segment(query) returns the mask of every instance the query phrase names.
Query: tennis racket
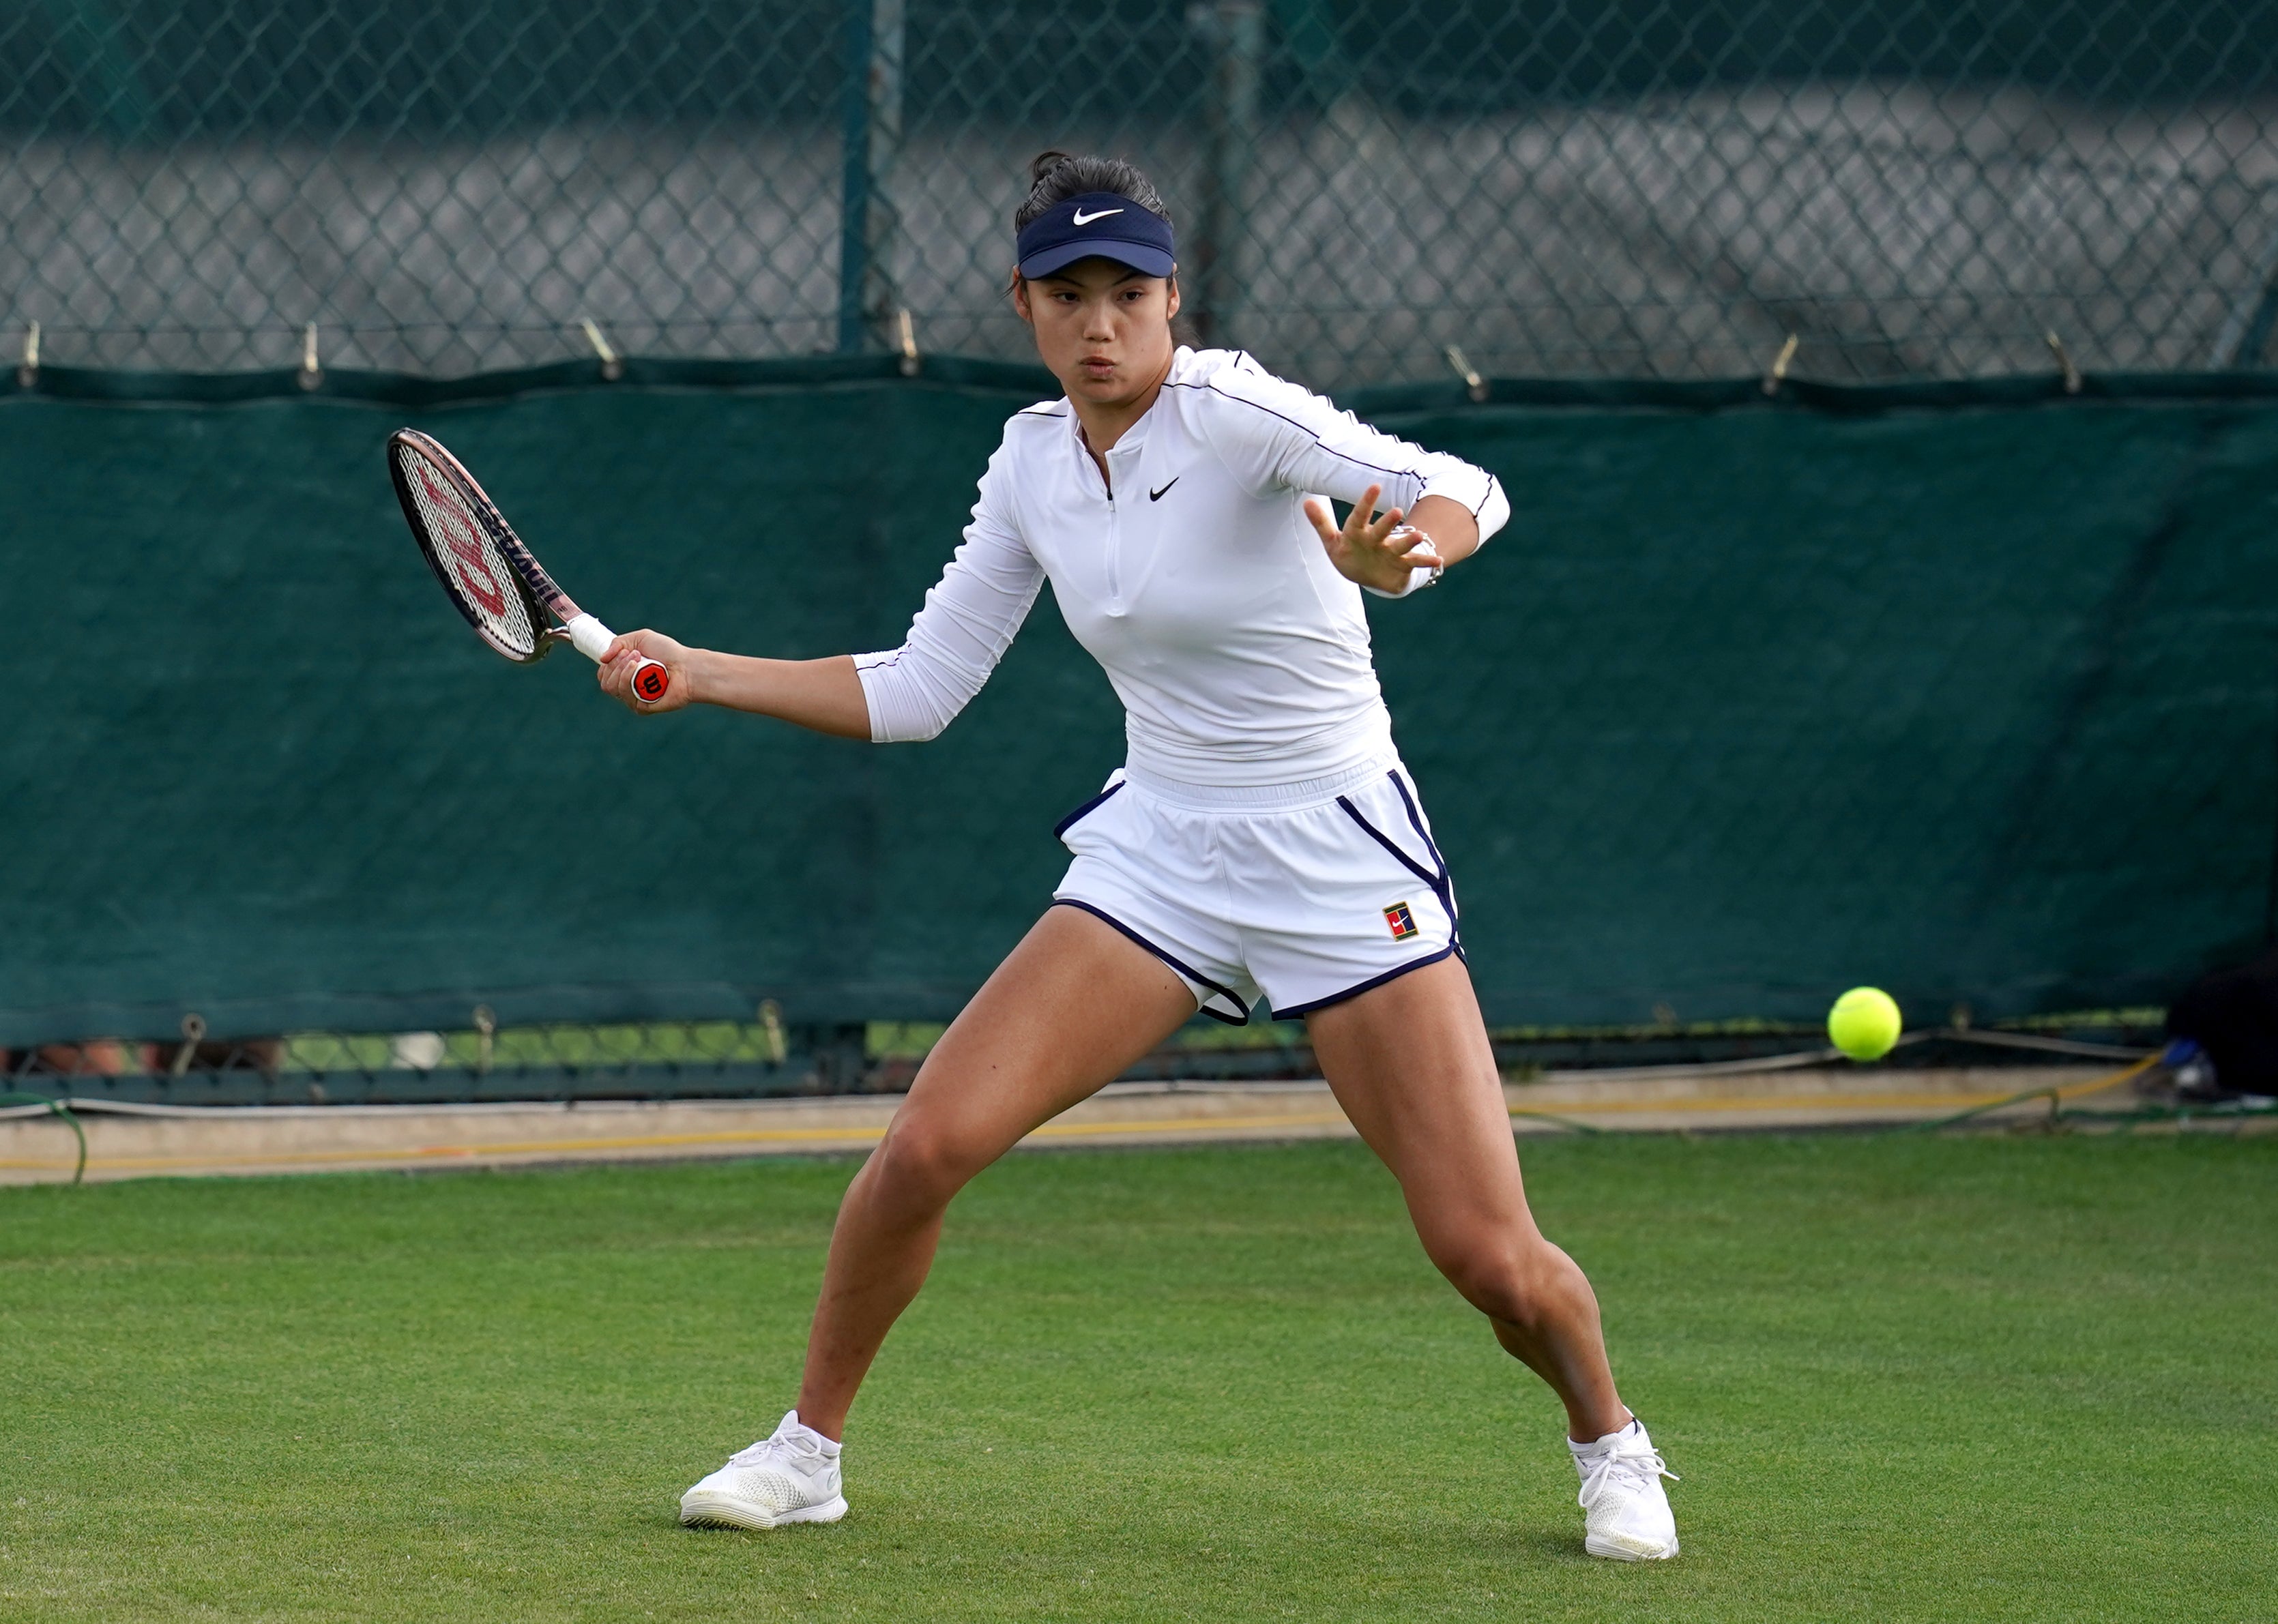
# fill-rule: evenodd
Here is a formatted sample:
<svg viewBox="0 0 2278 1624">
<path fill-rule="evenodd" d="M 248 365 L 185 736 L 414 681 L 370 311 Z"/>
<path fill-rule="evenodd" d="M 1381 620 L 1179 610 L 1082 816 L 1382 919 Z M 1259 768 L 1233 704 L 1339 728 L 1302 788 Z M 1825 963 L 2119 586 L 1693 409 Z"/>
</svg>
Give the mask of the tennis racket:
<svg viewBox="0 0 2278 1624">
<path fill-rule="evenodd" d="M 567 642 L 598 664 L 615 635 L 572 600 L 546 572 L 465 468 L 433 438 L 409 428 L 397 431 L 388 438 L 389 471 L 407 522 L 431 569 L 461 614 L 487 645 L 518 664 L 544 659 L 556 642 Z M 643 658 L 631 676 L 631 690 L 641 702 L 655 705 L 669 691 L 669 672 L 662 664 Z"/>
</svg>

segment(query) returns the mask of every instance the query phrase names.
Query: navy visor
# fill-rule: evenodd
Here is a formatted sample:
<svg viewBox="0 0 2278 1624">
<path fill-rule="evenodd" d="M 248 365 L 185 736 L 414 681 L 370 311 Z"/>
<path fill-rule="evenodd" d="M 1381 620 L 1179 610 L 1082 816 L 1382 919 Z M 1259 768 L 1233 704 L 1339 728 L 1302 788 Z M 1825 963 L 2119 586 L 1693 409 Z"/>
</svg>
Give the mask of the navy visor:
<svg viewBox="0 0 2278 1624">
<path fill-rule="evenodd" d="M 1061 201 L 1020 232 L 1016 248 L 1018 274 L 1031 278 L 1051 275 L 1085 257 L 1100 256 L 1125 264 L 1150 277 L 1170 277 L 1174 270 L 1174 240 L 1169 222 L 1124 195 L 1105 192 L 1090 192 Z"/>
</svg>

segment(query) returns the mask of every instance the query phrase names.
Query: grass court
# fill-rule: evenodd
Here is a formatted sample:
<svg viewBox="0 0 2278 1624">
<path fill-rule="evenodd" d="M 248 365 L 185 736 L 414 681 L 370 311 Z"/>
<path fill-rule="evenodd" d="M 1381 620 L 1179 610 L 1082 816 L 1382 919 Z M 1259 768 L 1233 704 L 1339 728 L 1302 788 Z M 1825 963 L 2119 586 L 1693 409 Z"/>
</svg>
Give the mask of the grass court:
<svg viewBox="0 0 2278 1624">
<path fill-rule="evenodd" d="M 1623 1388 L 1670 1460 L 1685 1555 L 1657 1567 L 1586 1560 L 1556 1406 L 1424 1263 L 1388 1176 L 1350 1144 L 1017 1156 L 960 1199 L 932 1285 L 891 1340 L 854 1414 L 845 1523 L 762 1535 L 680 1529 L 677 1495 L 787 1408 L 845 1160 L 0 1190 L 0 1338 L 10 1378 L 0 1468 L 0 1617 L 33 1619 L 504 1620 L 2260 1619 L 2278 1609 L 2278 1515 L 2269 1444 L 2278 1415 L 2278 1138 L 1898 1137 L 1572 1139 L 1524 1147 L 1537 1211 L 1597 1282 Z"/>
</svg>

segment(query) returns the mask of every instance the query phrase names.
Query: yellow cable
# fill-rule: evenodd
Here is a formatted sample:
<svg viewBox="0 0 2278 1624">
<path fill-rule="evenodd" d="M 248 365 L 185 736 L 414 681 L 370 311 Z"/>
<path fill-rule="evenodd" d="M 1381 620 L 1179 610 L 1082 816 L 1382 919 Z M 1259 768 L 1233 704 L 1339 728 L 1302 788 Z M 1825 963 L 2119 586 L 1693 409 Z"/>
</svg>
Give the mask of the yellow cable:
<svg viewBox="0 0 2278 1624">
<path fill-rule="evenodd" d="M 2064 1100 L 2099 1091 L 2132 1079 L 2156 1065 L 2162 1056 L 2159 1052 L 2144 1058 L 2120 1071 L 2083 1083 L 2059 1087 L 2052 1091 L 2058 1099 Z"/>
</svg>

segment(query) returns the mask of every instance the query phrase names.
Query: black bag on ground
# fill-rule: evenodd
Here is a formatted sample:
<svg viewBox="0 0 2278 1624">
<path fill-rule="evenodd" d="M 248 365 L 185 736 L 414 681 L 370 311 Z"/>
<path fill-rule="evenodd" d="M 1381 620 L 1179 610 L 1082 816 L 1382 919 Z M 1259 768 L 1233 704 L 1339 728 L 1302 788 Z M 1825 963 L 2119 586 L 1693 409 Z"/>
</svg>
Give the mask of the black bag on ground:
<svg viewBox="0 0 2278 1624">
<path fill-rule="evenodd" d="M 2187 1039 L 2198 1044 L 2213 1064 L 2215 1089 L 2222 1095 L 2278 1094 L 2278 946 L 2244 964 L 2207 972 L 2190 984 L 2173 1003 L 2167 1012 L 2167 1027 L 2170 1040 Z"/>
</svg>

